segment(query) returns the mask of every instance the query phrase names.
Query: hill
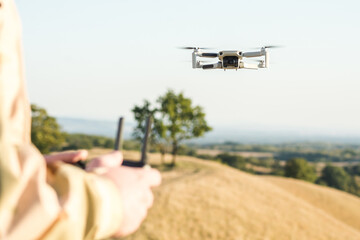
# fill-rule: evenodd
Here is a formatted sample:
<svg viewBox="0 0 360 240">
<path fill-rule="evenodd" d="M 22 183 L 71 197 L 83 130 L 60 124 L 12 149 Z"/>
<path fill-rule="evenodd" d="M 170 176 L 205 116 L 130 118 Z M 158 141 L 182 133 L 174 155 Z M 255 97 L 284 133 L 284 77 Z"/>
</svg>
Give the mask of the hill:
<svg viewBox="0 0 360 240">
<path fill-rule="evenodd" d="M 278 177 L 260 176 L 248 174 L 217 163 L 189 157 L 179 157 L 178 166 L 174 169 L 162 167 L 163 184 L 154 190 L 155 196 L 154 206 L 150 209 L 148 217 L 137 232 L 125 239 L 159 239 L 163 240 L 198 239 L 275 239 L 279 240 L 284 239 L 360 239 L 360 198 L 337 190 L 312 184 L 298 180 Z M 158 154 L 151 154 L 150 159 L 151 163 L 156 165 L 160 162 Z M 125 156 L 132 158 L 138 153 L 126 152 Z"/>
</svg>

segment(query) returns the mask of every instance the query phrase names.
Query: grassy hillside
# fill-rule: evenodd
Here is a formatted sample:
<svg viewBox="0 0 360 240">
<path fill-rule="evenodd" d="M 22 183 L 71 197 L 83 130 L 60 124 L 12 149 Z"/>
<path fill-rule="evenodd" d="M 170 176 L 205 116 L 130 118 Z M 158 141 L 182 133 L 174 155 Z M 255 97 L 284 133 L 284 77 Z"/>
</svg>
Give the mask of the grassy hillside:
<svg viewBox="0 0 360 240">
<path fill-rule="evenodd" d="M 248 174 L 214 162 L 210 162 L 189 157 L 179 157 L 178 166 L 173 169 L 162 168 L 163 184 L 154 190 L 155 194 L 155 205 L 150 209 L 148 217 L 136 233 L 126 238 L 127 240 L 158 239 L 165 240 L 190 239 L 194 240 L 201 239 L 295 239 L 360 239 L 360 198 L 337 190 L 297 180 L 277 177 L 267 177 Z M 151 164 L 159 164 L 159 156 L 155 154 L 150 156 Z M 137 153 L 126 152 L 127 159 L 136 157 Z M 100 154 L 99 150 L 94 154 Z"/>
</svg>

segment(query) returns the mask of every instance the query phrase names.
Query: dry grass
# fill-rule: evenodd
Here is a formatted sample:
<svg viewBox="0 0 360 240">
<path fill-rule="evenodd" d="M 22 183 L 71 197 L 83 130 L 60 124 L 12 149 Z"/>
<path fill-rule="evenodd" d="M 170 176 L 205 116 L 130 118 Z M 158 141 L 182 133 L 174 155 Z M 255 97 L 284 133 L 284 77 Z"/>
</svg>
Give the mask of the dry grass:
<svg viewBox="0 0 360 240">
<path fill-rule="evenodd" d="M 273 169 L 265 167 L 253 165 L 249 163 L 247 163 L 246 166 L 247 169 L 251 169 L 252 170 L 258 174 L 270 174 L 273 170 Z"/>
<path fill-rule="evenodd" d="M 172 240 L 189 239 L 195 240 L 199 239 L 274 239 L 278 240 L 285 239 L 355 239 L 360 239 L 360 198 L 351 195 L 340 191 L 296 180 L 277 177 L 262 177 L 245 173 L 214 162 L 210 162 L 189 157 L 179 157 L 177 167 L 173 169 L 162 167 L 163 184 L 155 190 L 155 202 L 141 228 L 134 234 L 125 239 L 135 239 L 139 240 L 146 239 Z M 153 153 L 150 157 L 150 162 L 155 165 L 159 163 L 159 155 Z M 134 156 L 134 152 L 128 152 L 129 156 Z"/>
<path fill-rule="evenodd" d="M 328 214 L 354 228 L 355 229 L 360 230 L 360 211 L 359 198 L 355 196 L 342 191 L 330 188 L 312 184 L 294 179 L 287 178 L 271 177 L 267 176 L 263 178 L 270 182 L 292 194 L 294 196 L 303 200 L 311 205 L 324 211 Z"/>
</svg>

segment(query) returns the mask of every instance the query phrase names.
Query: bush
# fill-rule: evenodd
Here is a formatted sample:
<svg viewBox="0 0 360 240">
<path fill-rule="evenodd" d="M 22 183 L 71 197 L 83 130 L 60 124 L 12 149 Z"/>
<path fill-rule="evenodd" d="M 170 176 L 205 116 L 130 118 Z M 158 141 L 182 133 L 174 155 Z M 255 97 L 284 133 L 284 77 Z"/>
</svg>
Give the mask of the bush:
<svg viewBox="0 0 360 240">
<path fill-rule="evenodd" d="M 356 183 L 353 177 L 352 177 L 342 168 L 329 165 L 322 170 L 322 175 L 320 179 L 318 180 L 319 184 L 321 182 L 327 185 L 328 186 L 332 187 L 352 193 L 357 194 L 359 190 L 359 188 Z"/>
<path fill-rule="evenodd" d="M 242 170 L 247 170 L 246 167 L 246 163 L 245 158 L 244 158 L 240 156 L 227 154 L 228 153 L 223 153 L 225 154 L 221 154 L 217 155 L 217 158 L 221 159 L 221 162 L 235 168 Z"/>
<path fill-rule="evenodd" d="M 196 157 L 201 159 L 208 160 L 220 160 L 215 156 L 207 154 L 197 154 Z M 221 163 L 221 160 L 220 161 Z"/>
<path fill-rule="evenodd" d="M 344 168 L 346 172 L 347 172 L 351 175 L 353 176 L 357 175 L 360 176 L 360 164 L 359 164 L 352 166 L 348 166 Z"/>
<path fill-rule="evenodd" d="M 90 149 L 94 147 L 109 148 L 114 148 L 114 139 L 106 137 L 93 135 L 81 134 L 75 133 L 71 134 L 67 133 L 65 136 L 66 145 L 63 148 L 63 150 L 67 150 L 86 149 Z"/>
<path fill-rule="evenodd" d="M 315 172 L 315 168 L 308 163 L 305 159 L 301 158 L 293 158 L 289 160 L 288 160 L 285 166 L 285 176 L 288 177 L 305 180 L 306 181 L 313 182 L 315 181 L 317 177 Z"/>
</svg>

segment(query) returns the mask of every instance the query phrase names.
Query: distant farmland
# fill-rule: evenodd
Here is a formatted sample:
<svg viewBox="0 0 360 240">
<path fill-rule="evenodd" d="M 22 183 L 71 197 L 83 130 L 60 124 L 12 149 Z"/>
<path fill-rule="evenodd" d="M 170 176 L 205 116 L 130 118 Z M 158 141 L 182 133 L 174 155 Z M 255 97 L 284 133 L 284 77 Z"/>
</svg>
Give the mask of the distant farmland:
<svg viewBox="0 0 360 240">
<path fill-rule="evenodd" d="M 253 157 L 256 158 L 273 158 L 274 156 L 274 154 L 270 152 L 249 152 L 243 151 L 245 152 L 241 152 L 237 151 L 239 152 L 227 152 L 227 153 L 241 156 L 247 158 Z M 197 154 L 199 155 L 203 155 L 216 156 L 220 154 L 225 152 L 225 151 L 213 149 L 197 149 Z"/>
</svg>

